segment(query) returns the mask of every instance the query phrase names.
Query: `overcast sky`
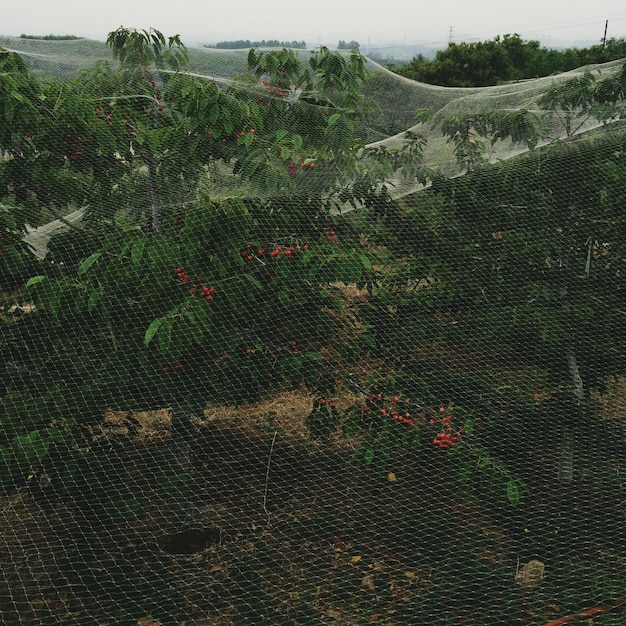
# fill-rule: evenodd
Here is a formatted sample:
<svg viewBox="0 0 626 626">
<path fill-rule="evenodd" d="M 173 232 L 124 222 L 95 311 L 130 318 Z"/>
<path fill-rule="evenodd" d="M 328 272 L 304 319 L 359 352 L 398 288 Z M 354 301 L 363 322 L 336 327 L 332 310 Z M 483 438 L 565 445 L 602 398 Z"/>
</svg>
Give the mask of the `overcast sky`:
<svg viewBox="0 0 626 626">
<path fill-rule="evenodd" d="M 119 27 L 157 28 L 167 35 L 179 34 L 188 46 L 234 39 L 251 39 L 305 40 L 310 48 L 320 44 L 336 44 L 339 39 L 373 45 L 391 42 L 446 45 L 448 41 L 488 40 L 497 35 L 517 32 L 525 39 L 536 39 L 547 46 L 564 42 L 599 42 L 603 36 L 605 23 L 608 19 L 608 37 L 626 37 L 626 2 L 619 0 L 439 0 L 429 2 L 414 0 L 385 0 L 379 3 L 368 0 L 219 0 L 95 0 L 3 0 L 4 7 L 0 21 L 0 35 L 40 34 L 71 34 L 104 40 L 107 33 Z"/>
</svg>

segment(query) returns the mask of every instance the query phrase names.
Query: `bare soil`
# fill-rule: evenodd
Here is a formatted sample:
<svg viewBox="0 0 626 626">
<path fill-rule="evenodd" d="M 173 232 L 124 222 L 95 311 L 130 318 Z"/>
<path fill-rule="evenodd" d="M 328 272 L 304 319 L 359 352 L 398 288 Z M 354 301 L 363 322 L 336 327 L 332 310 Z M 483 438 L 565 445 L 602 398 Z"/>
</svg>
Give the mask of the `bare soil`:
<svg viewBox="0 0 626 626">
<path fill-rule="evenodd" d="M 600 600 L 589 585 L 593 575 L 620 577 L 626 563 L 622 546 L 614 544 L 626 519 L 624 503 L 599 500 L 598 492 L 584 486 L 563 488 L 538 476 L 535 498 L 521 511 L 497 510 L 451 488 L 445 469 L 445 456 L 438 449 L 422 458 L 400 453 L 392 473 L 356 464 L 351 458 L 353 445 L 341 438 L 321 443 L 310 442 L 304 421 L 314 398 L 303 388 L 259 403 L 235 407 L 210 407 L 196 420 L 188 466 L 182 467 L 170 448 L 170 416 L 168 410 L 135 414 L 107 413 L 106 426 L 93 434 L 108 456 L 101 467 L 86 467 L 74 490 L 56 491 L 46 475 L 1 499 L 0 573 L 0 621 L 8 626 L 37 624 L 126 625 L 352 624 L 539 624 L 570 610 L 560 591 L 569 585 L 592 604 Z M 520 584 L 519 571 L 533 559 L 543 564 L 542 576 L 529 585 Z M 337 401 L 347 407 L 359 397 L 347 393 Z"/>
</svg>

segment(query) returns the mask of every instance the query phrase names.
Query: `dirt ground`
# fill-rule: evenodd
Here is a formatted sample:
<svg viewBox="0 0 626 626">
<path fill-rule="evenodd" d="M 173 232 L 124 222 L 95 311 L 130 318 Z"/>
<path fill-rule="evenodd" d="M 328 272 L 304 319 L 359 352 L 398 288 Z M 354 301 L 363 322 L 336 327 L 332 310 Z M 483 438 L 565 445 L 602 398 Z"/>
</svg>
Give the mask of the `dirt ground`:
<svg viewBox="0 0 626 626">
<path fill-rule="evenodd" d="M 351 460 L 354 444 L 338 437 L 322 444 L 309 441 L 305 421 L 314 400 L 303 388 L 256 404 L 234 408 L 210 407 L 194 421 L 196 429 L 184 467 L 170 447 L 169 411 L 135 413 L 131 422 L 124 413 L 107 413 L 106 427 L 94 434 L 105 454 L 97 463 L 73 467 L 78 483 L 71 489 L 56 489 L 54 476 L 35 476 L 32 484 L 2 498 L 0 548 L 0 618 L 3 624 L 143 625 L 336 624 L 540 624 L 569 610 L 565 593 L 582 593 L 588 583 L 589 602 L 598 600 L 590 582 L 592 562 L 597 575 L 623 580 L 626 562 L 621 545 L 626 512 L 623 502 L 598 502 L 596 491 L 556 489 L 549 481 L 537 483 L 538 495 L 523 511 L 498 513 L 450 487 L 440 450 L 420 459 L 400 454 L 391 473 L 364 467 Z M 520 575 L 532 560 L 542 563 L 541 576 L 526 580 Z M 615 410 L 618 391 L 607 397 L 607 410 Z M 349 406 L 358 396 L 347 394 L 337 402 Z"/>
</svg>

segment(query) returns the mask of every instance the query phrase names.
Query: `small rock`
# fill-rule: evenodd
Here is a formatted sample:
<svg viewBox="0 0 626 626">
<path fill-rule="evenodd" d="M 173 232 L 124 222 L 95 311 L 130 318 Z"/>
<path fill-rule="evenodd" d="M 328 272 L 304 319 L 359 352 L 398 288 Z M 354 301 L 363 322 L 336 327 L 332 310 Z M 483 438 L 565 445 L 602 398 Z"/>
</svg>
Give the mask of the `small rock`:
<svg viewBox="0 0 626 626">
<path fill-rule="evenodd" d="M 544 579 L 545 565 L 541 561 L 534 559 L 517 569 L 515 580 L 520 586 L 527 588 L 534 588 Z"/>
</svg>

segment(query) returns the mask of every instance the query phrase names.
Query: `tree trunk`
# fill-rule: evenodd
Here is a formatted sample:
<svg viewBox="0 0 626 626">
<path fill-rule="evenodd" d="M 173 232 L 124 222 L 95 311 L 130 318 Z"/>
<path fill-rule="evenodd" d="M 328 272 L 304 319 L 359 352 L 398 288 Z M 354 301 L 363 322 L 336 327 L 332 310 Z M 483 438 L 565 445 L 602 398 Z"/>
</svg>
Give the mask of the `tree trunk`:
<svg viewBox="0 0 626 626">
<path fill-rule="evenodd" d="M 169 448 L 176 462 L 187 472 L 190 466 L 190 445 L 193 434 L 193 427 L 190 415 L 189 410 L 177 403 L 173 403 L 172 410 L 171 431 L 171 435 L 169 443 Z"/>
<path fill-rule="evenodd" d="M 584 389 L 583 381 L 579 369 L 575 351 L 571 336 L 571 315 L 567 288 L 564 284 L 559 292 L 562 299 L 562 307 L 565 325 L 569 332 L 569 336 L 565 342 L 565 352 L 564 356 L 567 374 L 567 390 L 565 411 L 560 444 L 560 455 L 558 473 L 558 479 L 565 482 L 571 482 L 573 478 L 574 450 L 574 434 L 573 424 L 582 420 Z M 563 254 L 563 269 L 567 270 L 569 266 L 569 255 Z"/>
<path fill-rule="evenodd" d="M 558 479 L 565 482 L 571 482 L 573 478 L 574 446 L 573 423 L 582 419 L 584 388 L 583 381 L 579 371 L 575 352 L 572 344 L 570 342 L 566 348 L 566 352 L 565 356 L 567 365 L 569 389 L 568 415 L 566 417 L 566 421 L 563 426 L 562 437 L 560 443 L 560 456 L 558 474 Z"/>
<path fill-rule="evenodd" d="M 170 465 L 165 470 L 180 481 L 184 475 L 188 475 L 191 468 L 190 446 L 193 435 L 193 428 L 189 412 L 186 408 L 174 402 L 171 408 L 172 415 L 171 426 L 171 435 L 168 442 L 169 460 Z M 189 526 L 193 524 L 195 518 L 193 505 L 189 500 L 189 495 L 186 489 L 181 488 L 186 483 L 182 482 L 180 488 L 170 494 L 170 515 L 178 526 Z"/>
</svg>

